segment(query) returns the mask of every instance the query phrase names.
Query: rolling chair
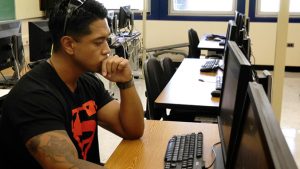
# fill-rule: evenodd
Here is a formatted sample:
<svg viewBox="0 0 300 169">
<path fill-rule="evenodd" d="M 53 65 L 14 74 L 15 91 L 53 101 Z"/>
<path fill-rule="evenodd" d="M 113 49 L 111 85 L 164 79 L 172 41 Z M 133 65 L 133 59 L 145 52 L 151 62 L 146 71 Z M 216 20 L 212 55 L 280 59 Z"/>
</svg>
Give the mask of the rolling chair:
<svg viewBox="0 0 300 169">
<path fill-rule="evenodd" d="M 201 53 L 201 51 L 198 47 L 199 42 L 199 38 L 197 32 L 193 29 L 192 28 L 188 30 L 188 37 L 189 45 L 188 56 L 186 57 L 191 58 L 199 58 Z"/>
<path fill-rule="evenodd" d="M 188 114 L 183 112 L 179 110 L 174 110 L 172 109 L 169 114 L 168 116 L 165 108 L 160 108 L 156 106 L 155 105 L 155 100 L 164 88 L 168 81 L 165 78 L 165 76 L 162 76 L 164 73 L 163 69 L 162 69 L 160 61 L 159 61 L 155 58 L 149 58 L 144 64 L 144 76 L 146 85 L 146 89 L 147 105 L 145 116 L 153 120 L 159 120 L 162 118 L 163 120 L 176 121 L 194 121 L 195 116 L 196 115 L 190 112 Z"/>
<path fill-rule="evenodd" d="M 157 97 L 163 89 L 163 87 L 166 83 L 165 78 L 162 76 L 157 76 L 158 74 L 162 75 L 163 73 L 162 67 L 157 59 L 152 57 L 145 61 L 143 69 L 144 75 L 145 80 L 146 88 L 147 106 L 145 116 L 151 119 L 155 120 L 159 120 L 166 117 L 166 109 L 160 108 L 154 106 L 154 102 Z"/>
<path fill-rule="evenodd" d="M 192 28 L 191 27 L 188 31 L 189 50 L 187 58 L 199 58 L 201 54 L 201 50 L 198 47 L 199 41 L 200 43 L 199 38 L 197 32 Z M 220 55 L 207 55 L 206 58 L 222 58 L 222 56 Z"/>
<path fill-rule="evenodd" d="M 163 68 L 165 78 L 168 83 L 174 74 L 176 70 L 175 66 L 172 60 L 173 59 L 168 58 L 170 57 L 166 57 L 161 60 L 161 64 Z"/>
</svg>

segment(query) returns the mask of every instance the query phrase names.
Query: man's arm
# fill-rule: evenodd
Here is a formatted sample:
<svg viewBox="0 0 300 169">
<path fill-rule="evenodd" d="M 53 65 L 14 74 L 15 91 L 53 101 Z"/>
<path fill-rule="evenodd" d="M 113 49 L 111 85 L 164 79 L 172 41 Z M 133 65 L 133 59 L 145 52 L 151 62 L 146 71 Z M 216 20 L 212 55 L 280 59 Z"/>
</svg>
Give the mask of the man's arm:
<svg viewBox="0 0 300 169">
<path fill-rule="evenodd" d="M 78 154 L 76 149 L 66 132 L 67 131 L 61 130 L 55 130 L 38 135 L 31 138 L 26 142 L 26 146 L 29 151 L 32 155 L 39 163 L 44 169 L 87 169 L 103 169 L 104 167 L 95 164 L 78 158 Z"/>
<path fill-rule="evenodd" d="M 101 126 L 126 139 L 137 139 L 143 135 L 144 127 L 144 113 L 143 108 L 141 102 L 134 85 L 130 85 L 121 89 L 120 88 L 121 101 L 120 103 L 114 100 L 110 102 L 104 106 L 97 112 L 98 120 Z M 111 81 L 125 84 L 132 80 L 132 72 L 128 60 L 121 57 L 115 56 L 111 56 L 102 62 L 102 66 L 101 73 L 105 78 Z"/>
<path fill-rule="evenodd" d="M 136 139 L 142 136 L 144 131 L 144 114 L 142 105 L 140 99 L 134 86 L 132 86 L 129 88 L 120 90 L 121 100 L 120 104 L 118 101 L 114 100 L 110 102 L 101 108 L 98 112 L 98 119 L 101 126 L 116 134 L 125 139 Z"/>
</svg>

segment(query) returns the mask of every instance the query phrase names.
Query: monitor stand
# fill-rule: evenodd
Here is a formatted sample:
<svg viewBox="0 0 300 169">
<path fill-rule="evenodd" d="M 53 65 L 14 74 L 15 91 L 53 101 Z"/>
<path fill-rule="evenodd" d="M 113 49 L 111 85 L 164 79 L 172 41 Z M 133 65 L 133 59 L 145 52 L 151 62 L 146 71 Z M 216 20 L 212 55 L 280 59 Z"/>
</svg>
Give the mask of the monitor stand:
<svg viewBox="0 0 300 169">
<path fill-rule="evenodd" d="M 12 76 L 3 76 L 5 75 L 0 76 L 0 88 L 5 88 L 13 86 L 19 81 L 20 77 L 20 69 L 24 68 L 23 67 L 23 66 L 18 64 L 18 63 L 15 58 L 14 61 L 14 66 L 11 68 L 15 71 L 14 72 Z"/>
<path fill-rule="evenodd" d="M 224 169 L 225 167 L 224 168 L 224 163 L 223 159 L 222 152 L 221 144 L 217 145 L 219 146 L 215 146 L 216 158 L 215 164 L 214 167 L 216 169 Z M 208 165 L 207 163 L 206 165 Z"/>
</svg>

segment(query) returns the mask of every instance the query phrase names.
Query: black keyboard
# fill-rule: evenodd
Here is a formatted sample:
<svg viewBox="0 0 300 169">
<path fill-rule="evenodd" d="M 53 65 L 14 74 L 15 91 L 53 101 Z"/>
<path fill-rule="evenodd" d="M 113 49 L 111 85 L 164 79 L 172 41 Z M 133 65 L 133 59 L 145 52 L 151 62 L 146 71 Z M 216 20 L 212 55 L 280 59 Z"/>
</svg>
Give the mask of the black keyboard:
<svg viewBox="0 0 300 169">
<path fill-rule="evenodd" d="M 222 88 L 223 76 L 216 76 L 216 90 L 221 90 Z"/>
<path fill-rule="evenodd" d="M 202 65 L 200 69 L 201 72 L 209 72 L 216 71 L 218 69 L 219 65 L 219 63 L 220 59 L 213 59 L 206 61 L 205 64 Z"/>
<path fill-rule="evenodd" d="M 202 157 L 203 153 L 203 136 L 202 132 L 200 132 L 196 134 L 195 133 L 191 133 L 186 135 L 181 135 L 173 136 L 169 141 L 166 152 L 164 162 L 165 160 L 165 164 L 164 169 L 176 168 L 177 169 L 201 169 L 205 167 L 205 165 Z"/>
</svg>

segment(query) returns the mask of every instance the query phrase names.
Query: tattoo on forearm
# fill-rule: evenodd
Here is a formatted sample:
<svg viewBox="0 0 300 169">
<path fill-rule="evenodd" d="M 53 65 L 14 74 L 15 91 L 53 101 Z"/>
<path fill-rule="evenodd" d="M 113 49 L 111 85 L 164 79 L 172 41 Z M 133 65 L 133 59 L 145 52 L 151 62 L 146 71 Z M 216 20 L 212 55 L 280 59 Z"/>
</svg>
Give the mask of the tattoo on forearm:
<svg viewBox="0 0 300 169">
<path fill-rule="evenodd" d="M 45 161 L 49 161 L 50 160 L 52 164 L 57 163 L 55 164 L 60 164 L 65 163 L 68 167 L 70 169 L 85 169 L 95 167 L 95 165 L 92 165 L 86 161 L 82 160 L 77 160 L 77 152 L 72 143 L 68 142 L 65 138 L 67 134 L 66 132 L 62 131 L 56 131 L 46 135 L 41 135 L 33 137 L 28 143 L 27 145 L 28 149 L 33 155 L 41 160 Z M 41 152 L 42 156 L 39 155 Z"/>
<path fill-rule="evenodd" d="M 41 137 L 43 136 L 37 136 L 35 137 L 29 142 L 28 147 L 30 151 L 34 154 L 35 154 L 39 151 L 41 151 L 45 156 L 45 158 L 49 158 L 52 161 L 56 163 L 68 161 L 69 162 L 74 162 L 75 157 L 77 156 L 77 152 L 74 149 L 70 143 L 66 142 L 67 141 L 59 136 L 63 133 L 61 132 L 57 132 L 54 134 L 49 134 L 46 139 L 44 136 L 42 140 Z"/>
</svg>

